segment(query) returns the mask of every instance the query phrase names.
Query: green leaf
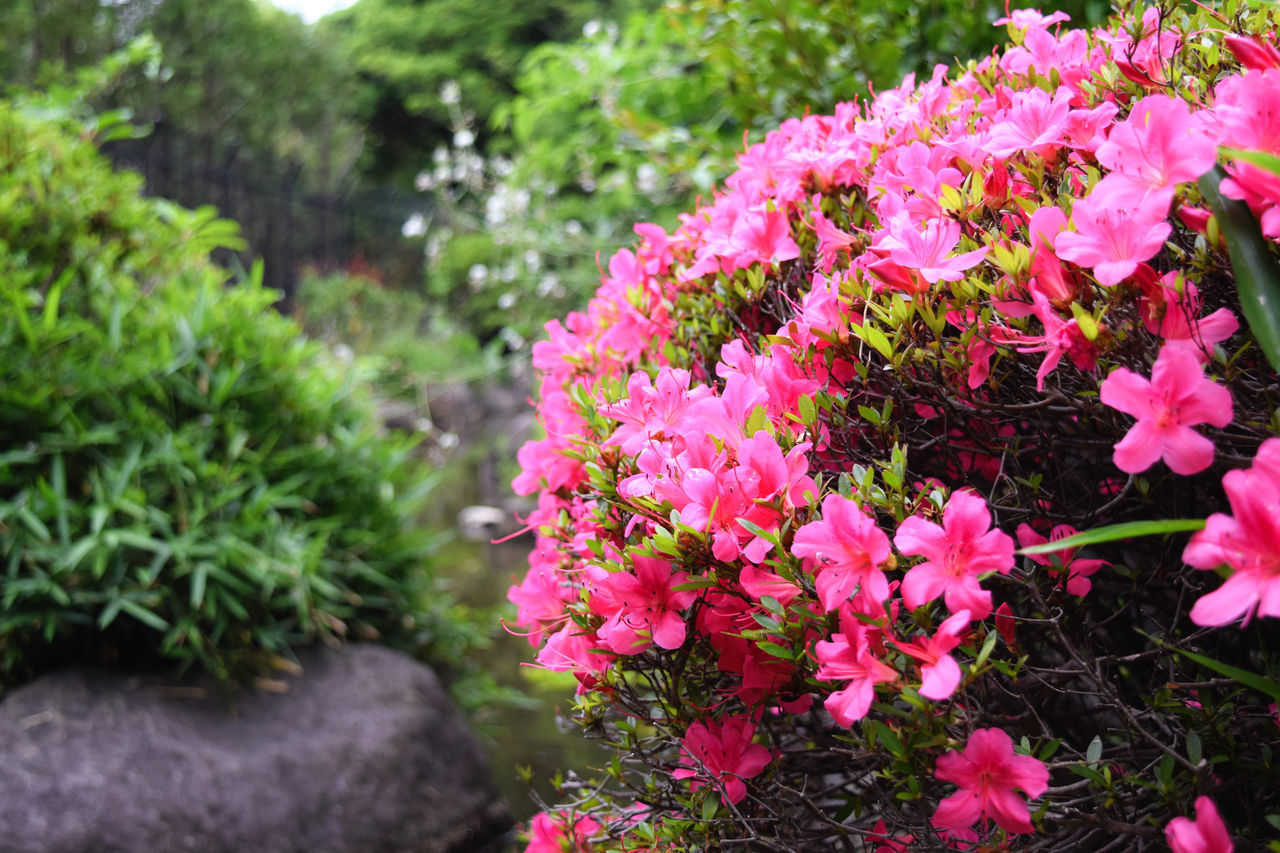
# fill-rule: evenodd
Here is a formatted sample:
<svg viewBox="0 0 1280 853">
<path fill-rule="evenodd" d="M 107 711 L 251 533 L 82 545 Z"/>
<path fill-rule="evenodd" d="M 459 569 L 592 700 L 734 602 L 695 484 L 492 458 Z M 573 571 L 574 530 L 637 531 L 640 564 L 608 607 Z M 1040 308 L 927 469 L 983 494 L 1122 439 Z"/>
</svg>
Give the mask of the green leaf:
<svg viewBox="0 0 1280 853">
<path fill-rule="evenodd" d="M 1203 757 L 1203 749 L 1200 737 L 1195 731 L 1188 731 L 1186 738 L 1186 753 L 1189 761 L 1194 765 L 1199 765 Z"/>
<path fill-rule="evenodd" d="M 1258 692 L 1280 701 L 1280 684 L 1265 678 L 1257 674 L 1175 646 L 1156 640 L 1157 645 L 1169 647 L 1178 654 L 1183 656 L 1217 673 L 1233 679 Z"/>
<path fill-rule="evenodd" d="M 1249 151 L 1225 147 L 1221 147 L 1220 151 L 1227 156 L 1237 160 L 1241 160 L 1280 176 L 1280 157 L 1261 151 Z"/>
<path fill-rule="evenodd" d="M 1020 549 L 1016 553 L 1024 555 L 1039 555 L 1099 543 L 1127 539 L 1143 536 L 1202 530 L 1206 524 L 1204 519 L 1169 519 L 1148 521 L 1128 522 L 1096 528 L 1057 540 Z"/>
<path fill-rule="evenodd" d="M 1091 765 L 1096 764 L 1100 761 L 1102 755 L 1103 745 L 1100 735 L 1096 735 L 1089 744 L 1086 751 L 1086 762 Z"/>
<path fill-rule="evenodd" d="M 1228 249 L 1243 312 L 1251 331 L 1271 366 L 1280 372 L 1280 271 L 1270 253 L 1268 242 L 1263 236 L 1257 221 L 1244 202 L 1226 198 L 1220 191 L 1220 184 L 1226 173 L 1221 166 L 1216 166 L 1199 179 L 1198 184 L 1217 220 Z"/>
</svg>

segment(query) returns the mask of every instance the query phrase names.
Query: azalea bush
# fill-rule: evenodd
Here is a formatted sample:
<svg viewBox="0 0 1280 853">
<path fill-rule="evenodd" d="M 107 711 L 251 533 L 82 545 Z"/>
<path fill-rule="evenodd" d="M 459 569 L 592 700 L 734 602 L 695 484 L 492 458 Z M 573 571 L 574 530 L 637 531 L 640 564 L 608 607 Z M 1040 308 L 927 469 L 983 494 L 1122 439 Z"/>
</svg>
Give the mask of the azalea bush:
<svg viewBox="0 0 1280 853">
<path fill-rule="evenodd" d="M 1280 849 L 1277 774 L 1280 584 L 1280 283 L 1280 60 L 1273 7 L 1231 2 L 1220 9 L 1131 6 L 1102 28 L 1072 29 L 1064 14 L 1017 10 L 1000 19 L 1012 42 L 991 56 L 785 123 L 739 156 L 737 172 L 673 231 L 638 224 L 639 244 L 615 253 L 588 309 L 547 325 L 548 339 L 534 345 L 544 437 L 522 447 L 515 491 L 538 496 L 528 573 L 508 593 L 540 666 L 576 676 L 573 720 L 613 752 L 595 779 L 572 778 L 529 828 L 529 850 L 1148 850 Z"/>
</svg>

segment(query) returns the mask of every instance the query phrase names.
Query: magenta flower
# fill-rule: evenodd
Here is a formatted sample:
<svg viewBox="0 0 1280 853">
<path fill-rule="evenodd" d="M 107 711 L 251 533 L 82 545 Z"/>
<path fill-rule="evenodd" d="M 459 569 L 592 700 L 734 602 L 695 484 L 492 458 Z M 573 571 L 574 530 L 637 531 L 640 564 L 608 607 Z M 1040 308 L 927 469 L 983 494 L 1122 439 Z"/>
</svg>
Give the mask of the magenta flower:
<svg viewBox="0 0 1280 853">
<path fill-rule="evenodd" d="M 1229 833 L 1214 804 L 1208 797 L 1202 796 L 1195 800 L 1196 820 L 1193 821 L 1185 817 L 1177 817 L 1170 821 L 1166 828 L 1166 838 L 1174 853 L 1231 853 L 1233 846 Z"/>
<path fill-rule="evenodd" d="M 890 540 L 854 501 L 832 493 L 823 500 L 821 520 L 804 525 L 795 534 L 792 549 L 793 555 L 815 559 L 819 564 L 815 585 L 825 613 L 835 609 L 859 587 L 878 602 L 883 602 L 889 598 L 888 581 L 880 567 L 890 556 Z"/>
<path fill-rule="evenodd" d="M 897 673 L 875 655 L 868 641 L 868 634 L 873 629 L 851 617 L 847 611 L 841 611 L 841 633 L 833 634 L 831 641 L 820 641 L 815 644 L 815 653 L 820 665 L 814 677 L 823 681 L 848 681 L 848 686 L 829 695 L 823 704 L 838 724 L 848 727 L 866 715 L 874 698 L 874 684 L 891 682 L 897 678 Z"/>
<path fill-rule="evenodd" d="M 917 271 L 926 282 L 934 284 L 942 280 L 957 281 L 964 277 L 964 272 L 979 263 L 989 251 L 986 247 L 952 256 L 951 253 L 959 243 L 961 232 L 960 223 L 948 218 L 929 219 L 921 232 L 906 213 L 891 218 L 887 236 L 880 241 L 880 248 L 888 251 L 893 262 L 907 269 Z"/>
<path fill-rule="evenodd" d="M 902 522 L 894 538 L 894 543 L 903 555 L 923 555 L 927 560 L 909 569 L 903 580 L 901 590 L 904 603 L 912 610 L 943 595 L 947 607 L 954 613 L 968 609 L 973 619 L 981 620 L 992 612 L 992 594 L 979 585 L 978 576 L 994 571 L 1006 574 L 1014 567 L 1014 542 L 1008 535 L 997 529 L 991 529 L 991 517 L 984 500 L 970 492 L 962 491 L 952 494 L 944 510 L 942 527 L 913 515 Z"/>
<path fill-rule="evenodd" d="M 1106 286 L 1115 285 L 1132 275 L 1139 263 L 1147 261 L 1159 252 L 1172 229 L 1166 218 L 1169 196 L 1153 193 L 1130 204 L 1119 203 L 1113 198 L 1089 198 L 1076 202 L 1072 216 L 1075 231 L 1062 231 L 1054 240 L 1055 253 L 1061 258 L 1092 269 L 1099 284 Z"/>
<path fill-rule="evenodd" d="M 1251 613 L 1256 608 L 1261 616 L 1280 616 L 1280 439 L 1272 438 L 1263 443 L 1251 469 L 1231 471 L 1222 479 L 1234 516 L 1216 513 L 1208 517 L 1205 528 L 1192 536 L 1183 554 L 1183 561 L 1200 569 L 1215 569 L 1225 563 L 1235 571 L 1220 588 L 1198 599 L 1190 614 L 1196 624 L 1208 626 L 1225 625 Z"/>
<path fill-rule="evenodd" d="M 1217 141 L 1206 132 L 1201 121 L 1193 117 L 1185 101 L 1164 94 L 1147 96 L 1134 104 L 1128 118 L 1113 127 L 1106 141 L 1096 151 L 1097 160 L 1113 173 L 1124 177 L 1122 184 L 1128 193 L 1140 194 L 1146 191 L 1163 189 L 1197 178 L 1213 166 L 1217 157 Z"/>
<path fill-rule="evenodd" d="M 1046 765 L 1033 757 L 1014 754 L 1011 737 L 1001 729 L 988 728 L 974 731 L 962 753 L 948 752 L 938 758 L 935 775 L 939 780 L 956 784 L 961 789 L 941 801 L 934 815 L 933 824 L 944 829 L 959 830 L 968 828 L 981 817 L 988 817 L 1013 834 L 1034 832 L 1027 803 L 1014 791 L 1020 788 L 1031 800 L 1040 797 L 1048 787 L 1049 774 Z"/>
<path fill-rule="evenodd" d="M 576 818 L 564 814 L 540 812 L 532 819 L 528 832 L 530 842 L 523 853 L 563 853 L 566 844 L 570 844 L 574 850 L 588 849 L 588 840 L 601 830 L 601 825 L 587 814 Z M 569 822 L 572 821 L 572 839 L 567 831 Z"/>
<path fill-rule="evenodd" d="M 690 725 L 682 742 L 681 767 L 672 772 L 675 779 L 682 779 L 696 777 L 708 778 L 723 790 L 726 799 L 732 804 L 741 801 L 746 795 L 745 779 L 756 777 L 773 759 L 773 753 L 766 747 L 752 742 L 756 726 L 746 718 L 728 717 L 721 724 L 709 719 L 706 723 L 696 722 Z M 691 785 L 695 791 L 700 783 L 696 781 Z"/>
<path fill-rule="evenodd" d="M 1193 353 L 1182 346 L 1163 346 L 1153 367 L 1150 381 L 1124 368 L 1113 371 L 1101 384 L 1100 397 L 1102 403 L 1139 419 L 1114 449 L 1113 459 L 1117 467 L 1128 473 L 1141 473 L 1162 458 L 1174 473 L 1186 475 L 1197 473 L 1212 465 L 1214 450 L 1212 441 L 1190 428 L 1204 422 L 1221 429 L 1232 421 L 1232 399 L 1228 391 L 1203 375 L 1203 368 Z"/>
<path fill-rule="evenodd" d="M 589 605 L 592 612 L 605 617 L 605 622 L 597 631 L 597 636 L 615 653 L 627 655 L 638 654 L 654 644 L 666 649 L 680 648 L 686 637 L 686 624 L 679 612 L 691 605 L 696 597 L 696 592 L 674 588 L 689 581 L 689 575 L 682 571 L 674 571 L 671 560 L 634 556 L 634 574 L 625 571 L 611 572 L 598 566 L 589 566 L 586 571 L 590 593 Z"/>
<path fill-rule="evenodd" d="M 961 668 L 948 653 L 959 645 L 970 624 L 969 611 L 962 610 L 943 621 L 933 637 L 925 637 L 916 642 L 895 642 L 897 647 L 921 663 L 922 684 L 918 692 L 924 697 L 938 701 L 945 700 L 954 694 L 962 678 Z"/>
</svg>

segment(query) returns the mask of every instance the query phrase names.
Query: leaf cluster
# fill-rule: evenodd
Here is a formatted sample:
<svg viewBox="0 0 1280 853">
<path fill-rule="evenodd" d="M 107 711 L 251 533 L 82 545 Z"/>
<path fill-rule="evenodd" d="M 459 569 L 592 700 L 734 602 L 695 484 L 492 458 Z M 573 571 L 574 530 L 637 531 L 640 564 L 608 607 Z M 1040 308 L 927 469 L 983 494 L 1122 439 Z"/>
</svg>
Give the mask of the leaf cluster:
<svg viewBox="0 0 1280 853">
<path fill-rule="evenodd" d="M 10 686 L 51 666 L 72 660 L 191 666 L 227 681 L 265 674 L 293 645 L 325 640 L 378 638 L 425 654 L 446 669 L 459 666 L 474 633 L 435 588 L 430 560 L 433 538 L 412 527 L 414 509 L 429 495 L 430 477 L 413 459 L 413 440 L 381 433 L 358 366 L 336 360 L 272 308 L 277 297 L 255 278 L 229 288 L 226 273 L 208 260 L 210 249 L 237 245 L 237 227 L 206 209 L 193 211 L 140 196 L 138 176 L 115 172 L 76 127 L 37 118 L 0 103 L 0 423 L 0 685 Z"/>
</svg>

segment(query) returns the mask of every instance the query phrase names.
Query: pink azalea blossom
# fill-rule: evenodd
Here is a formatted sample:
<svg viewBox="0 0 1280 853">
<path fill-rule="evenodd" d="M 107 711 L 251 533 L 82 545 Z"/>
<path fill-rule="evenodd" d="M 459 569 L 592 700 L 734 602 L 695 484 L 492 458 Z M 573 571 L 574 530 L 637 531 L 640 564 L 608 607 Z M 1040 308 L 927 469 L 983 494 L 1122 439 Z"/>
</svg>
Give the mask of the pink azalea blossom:
<svg viewBox="0 0 1280 853">
<path fill-rule="evenodd" d="M 823 704 L 839 725 L 848 727 L 866 715 L 874 698 L 874 684 L 891 682 L 897 679 L 897 672 L 879 658 L 871 647 L 869 635 L 873 629 L 854 618 L 850 609 L 841 610 L 841 633 L 834 634 L 830 641 L 820 641 L 815 644 L 815 653 L 820 665 L 814 677 L 822 681 L 848 681 L 847 686 L 829 695 Z"/>
<path fill-rule="evenodd" d="M 719 788 L 730 803 L 740 802 L 746 795 L 745 779 L 756 777 L 773 759 L 773 753 L 766 747 L 752 742 L 756 726 L 746 718 L 728 717 L 721 723 L 711 720 L 690 724 L 681 743 L 682 749 L 681 766 L 672 773 L 675 779 L 696 778 L 692 786 L 695 790 L 700 783 L 697 779 L 709 779 Z"/>
<path fill-rule="evenodd" d="M 970 492 L 962 491 L 952 494 L 944 510 L 941 526 L 912 515 L 903 521 L 894 538 L 894 545 L 905 555 L 920 555 L 926 557 L 925 561 L 911 568 L 903 579 L 901 589 L 903 600 L 908 608 L 915 609 L 943 595 L 947 607 L 954 613 L 969 609 L 974 620 L 981 620 L 992 612 L 992 594 L 980 586 L 977 577 L 992 571 L 1007 574 L 1014 566 L 1014 542 L 1008 535 L 997 529 L 990 529 L 992 518 L 984 500 Z"/>
<path fill-rule="evenodd" d="M 888 235 L 881 240 L 880 247 L 888 252 L 893 262 L 907 269 L 917 271 L 926 282 L 933 284 L 943 280 L 958 281 L 964 277 L 964 272 L 979 263 L 989 251 L 984 247 L 957 255 L 951 255 L 960 241 L 961 231 L 959 223 L 949 218 L 929 219 L 921 231 L 905 213 L 892 218 Z"/>
<path fill-rule="evenodd" d="M 834 610 L 860 587 L 879 603 L 889 598 L 888 582 L 881 568 L 890 555 L 889 538 L 855 502 L 838 494 L 830 494 L 822 501 L 822 519 L 805 525 L 796 531 L 791 552 L 800 557 L 813 559 L 819 563 L 816 584 L 819 600 L 826 612 Z"/>
<path fill-rule="evenodd" d="M 920 695 L 936 701 L 945 700 L 954 694 L 962 678 L 961 668 L 949 652 L 959 645 L 970 624 L 970 613 L 966 610 L 962 610 L 943 621 L 933 637 L 924 637 L 914 642 L 895 642 L 896 646 L 921 663 L 922 684 L 919 690 Z"/>
<path fill-rule="evenodd" d="M 1232 400 L 1229 392 L 1205 376 L 1196 356 L 1182 346 L 1165 346 L 1160 350 L 1149 381 L 1124 368 L 1115 369 L 1101 384 L 1100 397 L 1102 403 L 1139 419 L 1114 449 L 1113 459 L 1117 467 L 1128 473 L 1140 473 L 1161 459 L 1176 473 L 1186 475 L 1197 473 L 1212 465 L 1214 454 L 1213 442 L 1191 428 L 1205 422 L 1221 429 L 1232 421 Z"/>
<path fill-rule="evenodd" d="M 1201 795 L 1195 802 L 1196 817 L 1194 821 L 1185 817 L 1177 817 L 1171 820 L 1166 827 L 1166 838 L 1174 853 L 1231 853 L 1233 846 L 1229 833 L 1214 804 L 1210 798 Z"/>
<path fill-rule="evenodd" d="M 1090 576 L 1110 564 L 1100 559 L 1075 559 L 1077 548 L 1067 548 L 1048 554 L 1026 555 L 1033 563 L 1059 571 L 1065 571 L 1067 575 L 1065 586 L 1068 593 L 1080 596 L 1086 595 L 1091 589 Z M 1019 545 L 1024 548 L 1069 537 L 1079 532 L 1074 527 L 1064 524 L 1054 526 L 1048 539 L 1038 533 L 1029 525 L 1024 523 L 1020 525 L 1016 532 Z"/>
<path fill-rule="evenodd" d="M 588 849 L 588 840 L 602 829 L 601 825 L 589 816 L 571 817 L 567 815 L 541 812 L 532 819 L 529 829 L 529 843 L 523 853 L 564 853 L 566 842 L 574 850 Z M 568 831 L 570 822 L 572 826 L 572 838 Z"/>
<path fill-rule="evenodd" d="M 1015 792 L 1018 788 L 1031 799 L 1041 796 L 1048 787 L 1049 773 L 1044 763 L 1030 756 L 1014 754 L 1011 737 L 1001 729 L 987 728 L 974 731 L 962 753 L 948 752 L 938 758 L 935 775 L 939 780 L 956 784 L 960 789 L 940 802 L 932 820 L 937 827 L 958 830 L 968 828 L 981 817 L 993 819 L 997 825 L 1012 833 L 1029 833 L 1034 832 L 1027 803 Z"/>
<path fill-rule="evenodd" d="M 1207 519 L 1205 528 L 1192 536 L 1183 554 L 1183 561 L 1200 569 L 1214 569 L 1226 563 L 1234 572 L 1217 590 L 1200 598 L 1192 608 L 1191 617 L 1195 624 L 1213 626 L 1224 625 L 1257 611 L 1262 616 L 1280 617 L 1280 439 L 1270 438 L 1262 445 L 1250 469 L 1229 471 L 1222 480 L 1234 515 L 1215 513 Z"/>
<path fill-rule="evenodd" d="M 1116 124 L 1105 142 L 1095 151 L 1098 161 L 1116 176 L 1123 177 L 1121 192 L 1131 194 L 1163 189 L 1197 178 L 1213 166 L 1217 157 L 1217 142 L 1205 129 L 1201 120 L 1193 117 L 1186 101 L 1161 94 L 1147 96 L 1134 104 L 1127 119 Z"/>
<path fill-rule="evenodd" d="M 1091 196 L 1075 203 L 1072 215 L 1075 231 L 1064 231 L 1055 238 L 1054 249 L 1059 257 L 1085 267 L 1092 268 L 1098 283 L 1107 286 L 1115 285 L 1129 277 L 1141 262 L 1147 261 L 1161 250 L 1172 229 L 1166 218 L 1169 201 L 1167 196 L 1152 194 L 1127 204 L 1108 198 Z"/>
<path fill-rule="evenodd" d="M 626 571 L 611 572 L 599 566 L 589 566 L 586 571 L 588 589 L 592 592 L 588 603 L 592 611 L 606 619 L 596 634 L 615 653 L 627 655 L 638 654 L 654 644 L 666 649 L 677 649 L 683 644 L 686 636 L 686 624 L 679 612 L 691 605 L 696 597 L 696 592 L 674 588 L 689 582 L 689 575 L 682 571 L 674 571 L 671 560 L 636 556 L 634 560 L 634 574 Z"/>
</svg>

